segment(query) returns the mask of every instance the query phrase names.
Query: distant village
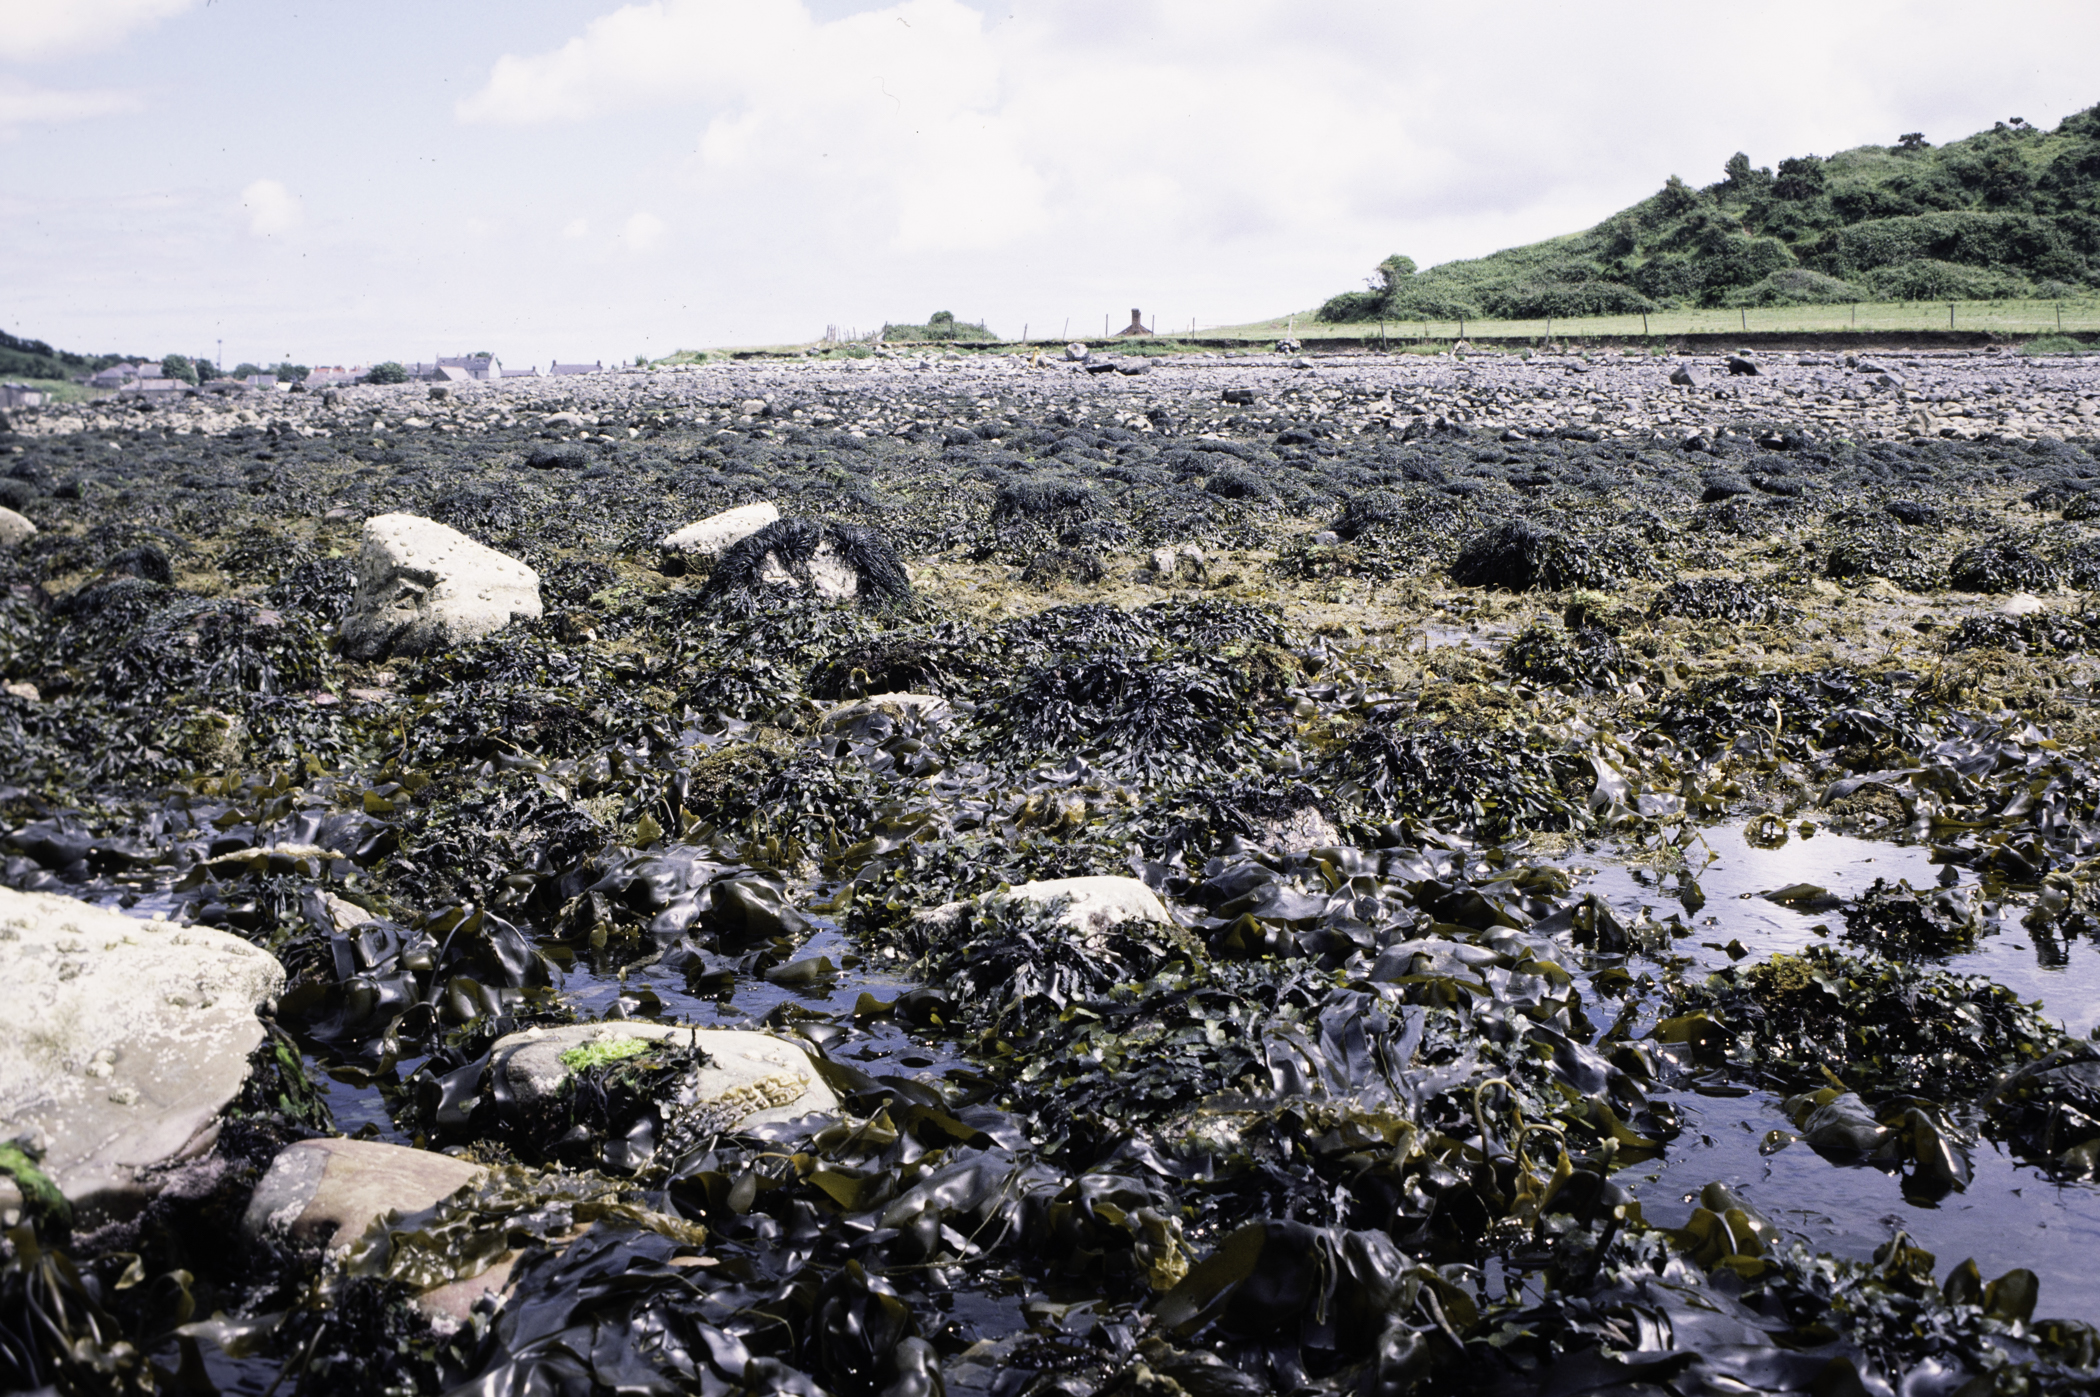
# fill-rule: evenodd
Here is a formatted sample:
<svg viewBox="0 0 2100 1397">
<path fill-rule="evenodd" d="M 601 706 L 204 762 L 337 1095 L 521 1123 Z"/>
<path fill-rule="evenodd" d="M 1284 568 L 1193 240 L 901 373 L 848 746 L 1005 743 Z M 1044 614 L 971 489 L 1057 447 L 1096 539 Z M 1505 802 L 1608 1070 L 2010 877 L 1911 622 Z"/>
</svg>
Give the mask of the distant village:
<svg viewBox="0 0 2100 1397">
<path fill-rule="evenodd" d="M 427 363 L 307 367 L 288 363 L 266 371 L 243 364 L 254 372 L 209 376 L 178 376 L 169 369 L 209 367 L 175 355 L 159 361 L 119 362 L 98 370 L 84 381 L 90 388 L 150 399 L 205 393 L 313 391 L 361 382 L 483 383 L 604 373 L 604 363 L 550 363 L 544 371 L 533 365 L 508 369 L 494 353 L 455 357 L 438 357 Z M 50 395 L 46 390 L 29 383 L 0 383 L 0 408 L 42 406 Z"/>
</svg>

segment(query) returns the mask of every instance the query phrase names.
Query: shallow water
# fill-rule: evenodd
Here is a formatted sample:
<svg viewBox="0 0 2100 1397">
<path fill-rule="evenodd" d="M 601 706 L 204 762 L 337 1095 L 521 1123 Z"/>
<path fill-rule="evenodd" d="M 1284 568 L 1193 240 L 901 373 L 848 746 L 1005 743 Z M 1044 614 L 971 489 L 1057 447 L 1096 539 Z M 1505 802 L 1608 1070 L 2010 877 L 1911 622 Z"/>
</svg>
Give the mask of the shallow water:
<svg viewBox="0 0 2100 1397">
<path fill-rule="evenodd" d="M 2042 1280 L 2040 1313 L 2092 1320 L 2100 1316 L 2100 1274 L 2088 1262 L 2100 1240 L 2100 1185 L 2057 1182 L 2013 1160 L 1987 1139 L 1970 1147 L 1975 1176 L 1967 1189 L 1929 1205 L 1906 1200 L 1898 1176 L 1870 1166 L 1835 1165 L 1799 1142 L 1766 1157 L 1759 1150 L 1767 1131 L 1790 1128 L 1777 1096 L 1761 1091 L 1734 1098 L 1658 1092 L 1682 1113 L 1685 1128 L 1665 1157 L 1620 1176 L 1640 1197 L 1650 1222 L 1681 1226 L 1705 1183 L 1723 1181 L 1818 1250 L 1866 1260 L 1899 1229 L 1937 1256 L 1941 1273 L 1968 1257 L 1988 1276 L 2024 1265 Z M 1714 859 L 1697 873 L 1706 901 L 1673 951 L 1708 969 L 1731 965 L 1730 941 L 1748 952 L 1745 962 L 1839 938 L 1844 923 L 1838 911 L 1798 912 L 1761 894 L 1797 883 L 1816 884 L 1841 897 L 1858 896 L 1879 877 L 1924 889 L 1937 885 L 1943 870 L 1926 846 L 1867 840 L 1821 830 L 1771 849 L 1754 846 L 1740 823 L 1706 829 L 1702 841 Z M 2042 948 L 2015 920 L 2005 931 L 1981 939 L 1975 950 L 1935 962 L 1956 973 L 1985 976 L 2042 1005 L 2072 1033 L 2089 1035 L 2100 1020 L 2100 947 L 2082 942 Z M 1684 912 L 1673 894 L 1636 861 L 1590 867 L 1578 860 L 1577 892 L 1594 892 L 1628 920 L 1644 908 L 1659 919 Z M 1687 862 L 1697 867 L 1703 850 L 1694 844 Z M 1975 884 L 1973 873 L 1957 869 L 1960 884 Z"/>
</svg>

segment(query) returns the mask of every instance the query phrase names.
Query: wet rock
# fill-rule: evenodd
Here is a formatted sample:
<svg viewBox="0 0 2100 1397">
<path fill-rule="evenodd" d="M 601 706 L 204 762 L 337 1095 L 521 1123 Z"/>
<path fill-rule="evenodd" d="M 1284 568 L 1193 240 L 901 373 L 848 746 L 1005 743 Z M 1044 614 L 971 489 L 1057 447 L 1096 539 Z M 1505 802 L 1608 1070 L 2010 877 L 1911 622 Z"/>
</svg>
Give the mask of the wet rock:
<svg viewBox="0 0 2100 1397">
<path fill-rule="evenodd" d="M 524 1114 L 557 1098 L 581 1061 L 627 1039 L 697 1048 L 712 1060 L 696 1075 L 693 1105 L 707 1112 L 712 1130 L 736 1129 L 838 1109 L 838 1099 L 800 1048 L 783 1039 L 750 1031 L 688 1028 L 642 1022 L 619 1022 L 528 1030 L 499 1039 L 492 1049 L 489 1072 L 508 1093 L 513 1110 Z"/>
<path fill-rule="evenodd" d="M 1045 906 L 1063 902 L 1058 922 L 1088 938 L 1097 938 L 1119 924 L 1136 921 L 1172 926 L 1172 919 L 1157 895 L 1141 881 L 1127 876 L 1099 875 L 1026 882 L 979 898 L 951 903 L 920 911 L 914 920 L 929 930 L 958 927 L 972 910 L 999 900 Z"/>
<path fill-rule="evenodd" d="M 665 536 L 660 545 L 667 554 L 696 558 L 712 558 L 781 518 L 778 508 L 770 502 L 760 502 L 727 510 L 688 525 Z"/>
<path fill-rule="evenodd" d="M 405 1212 L 423 1209 L 483 1176 L 483 1167 L 443 1154 L 373 1141 L 331 1138 L 296 1142 L 279 1153 L 258 1184 L 243 1219 L 242 1232 L 251 1243 L 274 1237 L 345 1253 L 370 1223 L 394 1208 Z"/>
<path fill-rule="evenodd" d="M 140 1177 L 150 1167 L 209 1148 L 221 1108 L 239 1091 L 248 1074 L 248 1055 L 264 1035 L 254 1009 L 279 994 L 285 971 L 272 956 L 227 933 L 201 927 L 136 919 L 66 897 L 0 891 L 0 1049 L 0 1119 L 43 1151 L 42 1168 L 75 1207 L 90 1213 L 123 1214 L 143 1201 L 148 1187 Z"/>
<path fill-rule="evenodd" d="M 517 618 L 537 619 L 542 613 L 538 574 L 533 569 L 433 520 L 405 514 L 386 514 L 366 520 L 355 594 L 341 629 L 343 650 L 355 659 L 376 659 L 391 654 L 422 654 L 443 650 L 496 632 Z"/>
<path fill-rule="evenodd" d="M 21 544 L 37 532 L 36 526 L 28 519 L 12 509 L 0 505 L 0 547 L 12 548 Z"/>
<path fill-rule="evenodd" d="M 947 716 L 953 711 L 948 701 L 936 695 L 905 692 L 894 692 L 874 695 L 840 704 L 826 713 L 824 722 L 827 727 L 846 726 L 871 715 L 880 713 L 896 718 L 910 717 L 937 720 Z"/>
</svg>

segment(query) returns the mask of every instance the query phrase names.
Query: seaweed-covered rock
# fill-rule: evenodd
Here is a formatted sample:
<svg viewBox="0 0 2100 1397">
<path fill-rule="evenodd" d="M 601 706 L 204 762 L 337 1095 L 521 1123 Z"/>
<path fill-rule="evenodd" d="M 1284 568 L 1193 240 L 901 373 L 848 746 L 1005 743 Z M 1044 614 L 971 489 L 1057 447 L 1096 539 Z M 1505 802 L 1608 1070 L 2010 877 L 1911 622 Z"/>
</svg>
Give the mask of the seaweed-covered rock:
<svg viewBox="0 0 2100 1397">
<path fill-rule="evenodd" d="M 136 919 L 59 895 L 0 890 L 0 1062 L 0 1116 L 11 1133 L 27 1133 L 42 1152 L 42 1169 L 73 1204 L 91 1211 L 128 1211 L 147 1187 L 141 1176 L 193 1145 L 240 1089 L 249 1072 L 248 1055 L 264 1035 L 254 1010 L 277 996 L 286 976 L 276 959 L 235 936 L 208 928 Z"/>
<path fill-rule="evenodd" d="M 1671 616 L 1689 619 L 1755 622 L 1771 620 L 1783 612 L 1783 604 L 1765 590 L 1739 578 L 1678 579 L 1665 586 L 1650 603 L 1650 616 Z"/>
<path fill-rule="evenodd" d="M 710 559 L 720 555 L 739 542 L 778 520 L 781 512 L 770 502 L 758 502 L 724 511 L 687 525 L 665 536 L 660 542 L 667 566 L 675 561 L 681 571 L 687 559 Z"/>
<path fill-rule="evenodd" d="M 702 591 L 708 601 L 734 596 L 754 598 L 774 589 L 795 590 L 826 600 L 859 600 L 864 606 L 898 602 L 911 594 L 908 575 L 894 548 L 873 530 L 837 522 L 792 517 L 779 519 L 732 545 L 721 557 Z"/>
<path fill-rule="evenodd" d="M 1998 539 L 1958 552 L 1950 565 L 1950 582 L 1956 590 L 1978 593 L 2002 593 L 2020 591 L 2053 591 L 2058 584 L 2059 575 L 2055 565 L 2019 542 L 2011 539 Z"/>
<path fill-rule="evenodd" d="M 1614 589 L 1631 577 L 1652 575 L 1652 566 L 1632 542 L 1609 537 L 1577 538 L 1519 519 L 1511 519 L 1468 540 L 1450 566 L 1451 577 L 1462 585 L 1494 587 L 1516 592 L 1579 588 Z"/>
<path fill-rule="evenodd" d="M 1982 928 L 1972 893 L 1948 889 L 1920 892 L 1901 882 L 1893 884 L 1878 877 L 1869 890 L 1843 908 L 1846 938 L 1887 956 L 1906 958 L 1946 955 L 1971 948 Z"/>
<path fill-rule="evenodd" d="M 1537 684 L 1558 685 L 1571 684 L 1589 688 L 1610 688 L 1624 681 L 1630 670 L 1628 658 L 1616 639 L 1601 627 L 1583 626 L 1571 630 L 1548 624 L 1529 627 L 1507 643 L 1500 660 L 1504 669 L 1513 676 Z"/>
<path fill-rule="evenodd" d="M 542 613 L 538 574 L 533 569 L 437 522 L 407 514 L 386 514 L 365 521 L 355 596 L 341 627 L 342 648 L 353 658 L 370 659 L 392 654 L 422 654 L 445 649 L 497 632 L 516 618 L 537 619 Z"/>
<path fill-rule="evenodd" d="M 642 1056 L 657 1044 L 698 1050 L 704 1059 L 688 1084 L 688 1097 L 678 1103 L 709 1131 L 735 1129 L 837 1108 L 838 1099 L 800 1047 L 769 1035 L 747 1031 L 687 1028 L 636 1021 L 528 1030 L 499 1039 L 493 1046 L 488 1072 L 501 1084 L 511 1108 L 526 1116 L 555 1104 L 579 1071 Z"/>
</svg>

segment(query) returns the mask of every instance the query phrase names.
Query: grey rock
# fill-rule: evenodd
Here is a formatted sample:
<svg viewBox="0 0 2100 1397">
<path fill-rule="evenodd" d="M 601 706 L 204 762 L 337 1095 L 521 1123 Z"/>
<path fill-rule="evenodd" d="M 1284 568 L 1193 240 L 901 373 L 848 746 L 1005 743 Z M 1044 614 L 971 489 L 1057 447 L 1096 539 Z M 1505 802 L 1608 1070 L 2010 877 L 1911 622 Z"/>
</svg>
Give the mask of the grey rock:
<svg viewBox="0 0 2100 1397">
<path fill-rule="evenodd" d="M 1695 386 L 1695 379 L 1688 367 L 1680 365 L 1672 370 L 1669 376 L 1669 382 L 1674 385 L 1684 387 L 1690 387 Z"/>
<path fill-rule="evenodd" d="M 17 546 L 36 534 L 37 529 L 33 522 L 10 508 L 0 507 L 0 547 L 11 548 Z"/>
<path fill-rule="evenodd" d="M 145 1200 L 144 1170 L 209 1148 L 221 1108 L 236 1094 L 248 1075 L 248 1055 L 264 1036 L 254 1008 L 275 998 L 285 982 L 284 970 L 273 957 L 231 934 L 201 927 L 136 919 L 68 897 L 0 890 L 0 1054 L 0 1118 L 11 1135 L 27 1135 L 43 1152 L 42 1168 L 78 1210 L 90 1215 L 123 1215 Z"/>
<path fill-rule="evenodd" d="M 1090 354 L 1089 346 L 1080 342 L 1072 342 L 1067 345 L 1064 352 L 1065 359 L 1069 362 L 1085 364 L 1089 360 Z"/>
<path fill-rule="evenodd" d="M 538 574 L 531 568 L 434 521 L 397 512 L 366 520 L 355 592 L 341 631 L 343 652 L 356 659 L 377 659 L 389 654 L 429 654 L 495 633 L 516 618 L 538 618 L 542 613 Z"/>
<path fill-rule="evenodd" d="M 1762 371 L 1759 365 L 1750 359 L 1738 354 L 1728 356 L 1724 362 L 1728 371 L 1732 376 L 1759 376 Z"/>
</svg>

